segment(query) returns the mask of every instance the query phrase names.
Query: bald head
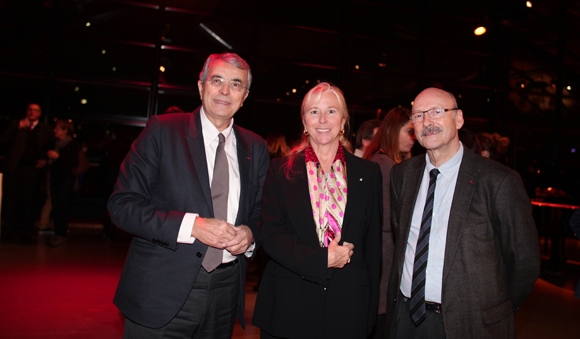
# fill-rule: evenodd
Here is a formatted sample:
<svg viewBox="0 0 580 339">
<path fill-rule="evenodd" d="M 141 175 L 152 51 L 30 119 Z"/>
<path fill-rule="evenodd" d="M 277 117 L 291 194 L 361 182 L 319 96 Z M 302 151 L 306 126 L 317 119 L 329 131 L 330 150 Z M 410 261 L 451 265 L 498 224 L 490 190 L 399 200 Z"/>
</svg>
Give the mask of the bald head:
<svg viewBox="0 0 580 339">
<path fill-rule="evenodd" d="M 432 87 L 426 89 L 419 93 L 415 99 L 414 104 L 419 100 L 427 98 L 432 99 L 436 98 L 449 103 L 444 108 L 457 108 L 457 102 L 455 96 L 451 93 L 447 91 L 437 88 Z"/>
</svg>

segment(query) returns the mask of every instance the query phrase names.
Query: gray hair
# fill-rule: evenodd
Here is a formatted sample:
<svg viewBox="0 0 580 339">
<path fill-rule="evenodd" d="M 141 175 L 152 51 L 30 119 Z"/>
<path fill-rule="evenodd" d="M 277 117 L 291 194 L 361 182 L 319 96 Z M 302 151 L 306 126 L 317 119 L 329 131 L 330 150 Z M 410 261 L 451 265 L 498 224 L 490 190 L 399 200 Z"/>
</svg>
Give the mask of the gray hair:
<svg viewBox="0 0 580 339">
<path fill-rule="evenodd" d="M 247 62 L 238 55 L 234 53 L 224 53 L 220 54 L 213 54 L 209 56 L 206 60 L 202 70 L 200 73 L 200 80 L 204 85 L 207 79 L 209 71 L 209 67 L 211 63 L 218 60 L 222 60 L 240 69 L 245 70 L 248 72 L 247 82 L 246 87 L 246 91 L 249 91 L 251 84 L 252 80 L 252 76 L 250 67 Z"/>
</svg>

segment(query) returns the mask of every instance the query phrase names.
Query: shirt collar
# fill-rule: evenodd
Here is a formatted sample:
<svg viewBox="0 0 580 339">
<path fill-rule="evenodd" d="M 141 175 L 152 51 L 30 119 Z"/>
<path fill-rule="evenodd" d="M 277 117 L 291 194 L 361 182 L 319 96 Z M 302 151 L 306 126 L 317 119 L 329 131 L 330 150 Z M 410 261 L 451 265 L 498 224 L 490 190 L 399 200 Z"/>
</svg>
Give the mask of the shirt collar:
<svg viewBox="0 0 580 339">
<path fill-rule="evenodd" d="M 205 143 L 210 143 L 218 138 L 218 133 L 222 133 L 227 141 L 232 131 L 233 125 L 233 116 L 228 127 L 224 130 L 220 132 L 207 117 L 204 111 L 202 106 L 200 112 L 200 117 L 203 135 Z"/>
<path fill-rule="evenodd" d="M 457 171 L 458 167 L 461 163 L 463 156 L 463 151 L 464 147 L 460 141 L 460 147 L 456 154 L 450 159 L 446 162 L 437 168 L 443 176 L 448 177 L 451 173 L 449 172 Z M 436 167 L 431 163 L 428 155 L 426 152 L 426 168 L 427 172 L 429 172 Z"/>
</svg>

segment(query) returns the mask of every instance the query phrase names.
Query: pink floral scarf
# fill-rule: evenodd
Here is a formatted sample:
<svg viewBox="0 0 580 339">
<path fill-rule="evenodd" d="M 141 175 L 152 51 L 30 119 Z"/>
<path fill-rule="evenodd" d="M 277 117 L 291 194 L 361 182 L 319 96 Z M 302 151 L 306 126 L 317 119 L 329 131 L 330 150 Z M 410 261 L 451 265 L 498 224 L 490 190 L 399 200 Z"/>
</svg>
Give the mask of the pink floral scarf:
<svg viewBox="0 0 580 339">
<path fill-rule="evenodd" d="M 319 241 L 320 247 L 328 247 L 329 243 L 334 239 L 336 234 L 341 232 L 347 200 L 347 182 L 344 149 L 340 144 L 329 174 L 324 172 L 316 155 L 310 145 L 305 151 L 305 159 L 307 171 L 309 189 L 314 221 L 316 225 L 316 230 Z"/>
</svg>

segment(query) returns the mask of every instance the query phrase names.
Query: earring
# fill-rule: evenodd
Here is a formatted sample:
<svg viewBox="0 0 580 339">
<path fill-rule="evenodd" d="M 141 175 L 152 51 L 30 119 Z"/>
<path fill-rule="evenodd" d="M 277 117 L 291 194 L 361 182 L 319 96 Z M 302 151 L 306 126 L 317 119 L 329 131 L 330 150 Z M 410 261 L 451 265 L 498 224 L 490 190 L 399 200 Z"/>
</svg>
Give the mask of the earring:
<svg viewBox="0 0 580 339">
<path fill-rule="evenodd" d="M 309 135 L 309 132 L 305 129 L 303 133 L 306 137 L 307 136 Z"/>
<path fill-rule="evenodd" d="M 342 129 L 341 131 L 341 135 L 342 133 L 344 136 L 345 130 L 346 129 Z"/>
</svg>

